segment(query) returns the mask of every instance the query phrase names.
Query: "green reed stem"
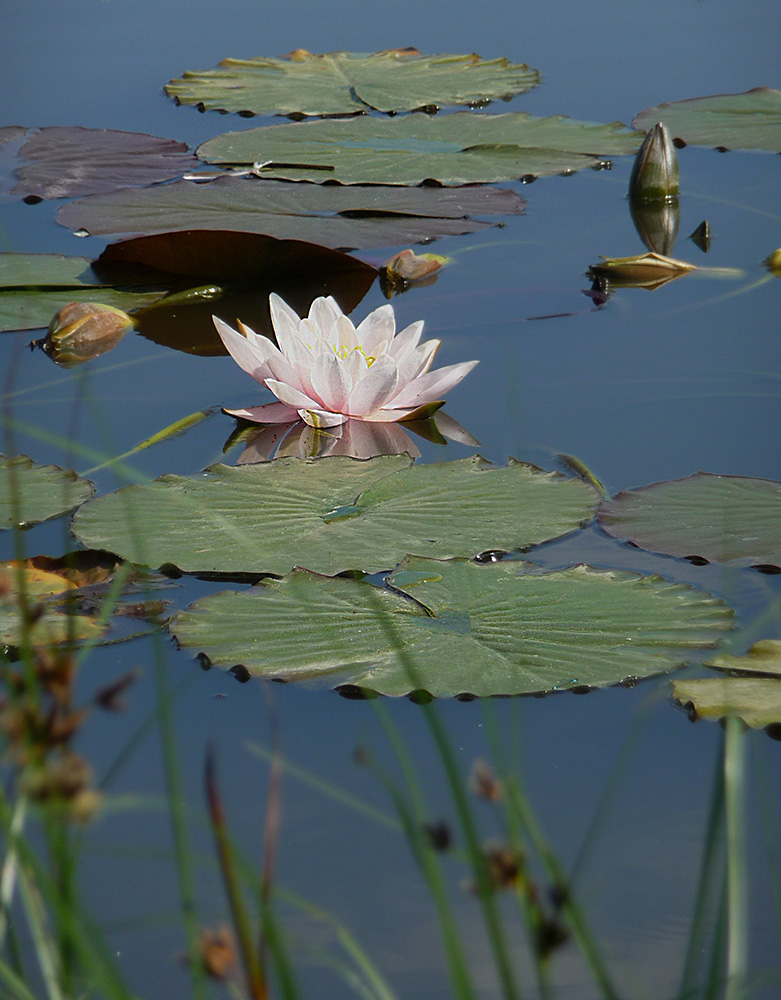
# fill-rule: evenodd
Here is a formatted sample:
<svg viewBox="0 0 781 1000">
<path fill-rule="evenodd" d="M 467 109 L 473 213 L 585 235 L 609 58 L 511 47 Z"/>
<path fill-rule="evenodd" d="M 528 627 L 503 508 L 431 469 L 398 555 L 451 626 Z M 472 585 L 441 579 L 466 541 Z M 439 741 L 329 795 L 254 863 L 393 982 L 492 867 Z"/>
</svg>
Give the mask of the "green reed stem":
<svg viewBox="0 0 781 1000">
<path fill-rule="evenodd" d="M 722 751 L 716 759 L 706 830 L 695 898 L 694 909 L 678 996 L 681 1000 L 694 995 L 699 959 L 704 952 L 708 916 L 712 912 L 714 887 L 719 883 L 719 873 L 722 868 L 724 813 L 724 772 Z"/>
<path fill-rule="evenodd" d="M 727 913 L 728 942 L 727 953 L 727 980 L 726 1000 L 739 1000 L 744 994 L 747 970 L 748 941 L 747 872 L 745 826 L 745 763 L 746 745 L 743 722 L 737 717 L 730 714 L 726 721 L 726 733 L 724 747 L 724 779 L 727 846 L 727 886 L 728 894 Z"/>
<path fill-rule="evenodd" d="M 212 750 L 207 750 L 205 770 L 205 786 L 208 810 L 223 879 L 250 995 L 255 1000 L 266 1000 L 268 995 L 265 975 L 259 951 L 255 946 L 253 934 L 243 898 L 236 867 L 233 848 L 229 837 L 216 777 L 215 761 Z"/>
<path fill-rule="evenodd" d="M 384 706 L 375 701 L 373 704 L 381 725 L 400 765 L 412 804 L 412 809 L 390 777 L 376 764 L 372 764 L 372 770 L 382 783 L 394 804 L 411 849 L 425 879 L 437 912 L 452 986 L 457 1000 L 473 1000 L 475 994 L 462 946 L 438 860 L 424 829 L 427 816 L 423 794 L 413 763 L 405 744 Z"/>
<path fill-rule="evenodd" d="M 373 1000 L 397 1000 L 396 996 L 368 955 L 351 932 L 332 914 L 284 887 L 277 887 L 276 892 L 286 902 L 305 913 L 312 918 L 332 928 L 338 942 L 363 976 L 372 992 Z M 335 966 L 344 974 L 343 966 L 340 964 Z"/>
<path fill-rule="evenodd" d="M 169 816 L 180 888 L 183 919 L 193 990 L 194 1000 L 205 1000 L 204 975 L 198 945 L 198 930 L 194 891 L 188 851 L 186 818 L 184 814 L 183 799 L 176 752 L 174 727 L 171 709 L 171 697 L 165 665 L 159 646 L 154 644 L 153 654 L 164 769 L 169 805 Z"/>
</svg>

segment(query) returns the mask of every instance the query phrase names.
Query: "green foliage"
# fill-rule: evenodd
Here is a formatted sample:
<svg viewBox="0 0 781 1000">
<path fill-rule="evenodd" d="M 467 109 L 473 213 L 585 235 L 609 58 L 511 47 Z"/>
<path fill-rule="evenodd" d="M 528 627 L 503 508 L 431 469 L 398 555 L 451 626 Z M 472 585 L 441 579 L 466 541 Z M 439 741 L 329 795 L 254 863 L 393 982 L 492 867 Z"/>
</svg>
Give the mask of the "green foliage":
<svg viewBox="0 0 781 1000">
<path fill-rule="evenodd" d="M 518 462 L 496 469 L 478 457 L 444 464 L 412 466 L 408 456 L 381 456 L 365 461 L 333 456 L 315 461 L 290 458 L 245 467 L 213 466 L 204 477 L 165 476 L 150 485 L 133 485 L 85 506 L 73 521 L 74 533 L 87 544 L 114 552 L 153 568 L 171 562 L 185 572 L 260 573 L 284 574 L 297 566 L 328 574 L 349 570 L 376 572 L 392 568 L 409 552 L 437 558 L 473 556 L 490 549 L 516 549 L 563 535 L 590 520 L 600 497 L 588 484 Z"/>
<path fill-rule="evenodd" d="M 166 93 L 180 103 L 227 111 L 261 114 L 330 115 L 354 114 L 370 110 L 389 112 L 410 111 L 422 108 L 434 110 L 441 106 L 483 104 L 495 99 L 507 98 L 536 86 L 539 81 L 539 72 L 523 64 L 513 65 L 506 59 L 483 60 L 477 55 L 423 55 L 413 49 L 387 50 L 371 54 L 336 52 L 319 55 L 300 49 L 282 58 L 224 59 L 215 70 L 186 73 L 166 86 Z"/>
<path fill-rule="evenodd" d="M 221 666 L 243 665 L 254 676 L 291 680 L 318 677 L 388 695 L 404 695 L 421 689 L 438 698 L 464 694 L 480 696 L 541 693 L 559 689 L 603 686 L 662 672 L 684 663 L 696 649 L 713 645 L 732 624 L 732 611 L 711 595 L 653 577 L 580 567 L 544 573 L 513 561 L 483 565 L 460 561 L 446 562 L 409 558 L 390 576 L 387 589 L 362 582 L 296 571 L 281 580 L 268 580 L 247 592 L 226 592 L 202 599 L 174 618 L 171 628 L 180 643 Z"/>
</svg>

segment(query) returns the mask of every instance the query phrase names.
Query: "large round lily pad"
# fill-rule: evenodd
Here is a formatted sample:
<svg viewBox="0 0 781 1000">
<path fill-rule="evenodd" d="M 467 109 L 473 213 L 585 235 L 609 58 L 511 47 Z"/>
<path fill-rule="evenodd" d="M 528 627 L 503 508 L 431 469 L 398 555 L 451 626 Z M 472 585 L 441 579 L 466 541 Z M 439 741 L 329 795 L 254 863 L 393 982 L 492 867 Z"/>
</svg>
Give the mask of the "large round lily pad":
<svg viewBox="0 0 781 1000">
<path fill-rule="evenodd" d="M 758 87 L 743 93 L 717 95 L 661 104 L 644 110 L 632 122 L 637 129 L 648 130 L 659 121 L 663 122 L 674 137 L 687 143 L 730 149 L 750 148 L 781 152 L 781 91 L 765 87 Z"/>
<path fill-rule="evenodd" d="M 397 118 L 358 117 L 348 120 L 325 120 L 276 125 L 223 134 L 200 145 L 196 155 L 210 163 L 254 166 L 260 176 L 321 182 L 331 180 L 350 184 L 367 183 L 409 185 L 432 179 L 447 185 L 482 183 L 569 172 L 602 163 L 599 157 L 635 153 L 643 134 L 628 131 L 619 122 L 606 125 L 579 122 L 559 116 L 540 119 L 518 112 L 497 115 L 467 112 L 435 116 L 418 114 Z"/>
<path fill-rule="evenodd" d="M 38 465 L 25 455 L 7 457 L 0 455 L 0 530 L 16 526 L 26 526 L 56 517 L 68 512 L 89 498 L 94 491 L 92 483 L 84 479 L 80 479 L 74 471 L 66 470 L 54 465 Z"/>
<path fill-rule="evenodd" d="M 296 571 L 281 580 L 269 580 L 245 592 L 223 592 L 198 601 L 173 619 L 170 628 L 181 644 L 223 667 L 243 666 L 253 676 L 286 680 L 318 678 L 392 696 L 422 690 L 434 696 L 527 694 L 613 684 L 667 671 L 685 662 L 697 649 L 714 645 L 733 620 L 731 610 L 707 593 L 652 577 L 581 567 L 544 573 L 514 561 L 483 564 L 407 558 L 389 579 L 390 588 L 379 588 L 363 582 Z"/>
<path fill-rule="evenodd" d="M 598 516 L 599 523 L 608 534 L 648 550 L 678 557 L 699 557 L 715 562 L 738 560 L 745 564 L 764 564 L 781 565 L 781 482 L 763 479 L 717 475 L 699 472 L 684 479 L 658 483 L 635 490 L 622 492 L 601 506 Z"/>
<path fill-rule="evenodd" d="M 539 72 L 523 64 L 513 65 L 506 59 L 485 60 L 476 55 L 424 55 L 413 49 L 388 50 L 371 54 L 336 52 L 319 55 L 300 49 L 282 58 L 224 59 L 215 70 L 186 73 L 166 86 L 166 93 L 180 103 L 197 105 L 204 109 L 271 114 L 329 115 L 352 114 L 373 110 L 388 112 L 413 110 L 424 107 L 435 111 L 439 106 L 480 104 L 526 91 L 539 83 Z"/>
<path fill-rule="evenodd" d="M 131 486 L 86 505 L 74 519 L 73 530 L 88 546 L 110 550 L 132 561 L 156 568 L 170 562 L 186 572 L 256 573 L 286 574 L 295 566 L 330 574 L 352 569 L 374 572 L 390 569 L 407 553 L 443 558 L 473 556 L 490 549 L 508 550 L 529 546 L 570 532 L 590 519 L 600 498 L 596 490 L 585 483 L 518 462 L 496 469 L 478 457 L 443 464 L 412 466 L 408 455 L 378 457 L 364 461 L 339 456 L 310 461 L 287 457 L 268 463 L 240 467 L 214 466 L 199 478 L 165 476 L 151 484 Z"/>
</svg>

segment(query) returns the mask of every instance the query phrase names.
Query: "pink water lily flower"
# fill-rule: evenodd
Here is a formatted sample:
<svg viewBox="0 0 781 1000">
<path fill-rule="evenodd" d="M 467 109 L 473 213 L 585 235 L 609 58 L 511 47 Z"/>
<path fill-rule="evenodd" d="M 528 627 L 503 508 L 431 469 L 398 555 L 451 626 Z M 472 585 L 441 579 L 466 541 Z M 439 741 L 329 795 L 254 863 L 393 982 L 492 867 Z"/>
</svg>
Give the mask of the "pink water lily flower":
<svg viewBox="0 0 781 1000">
<path fill-rule="evenodd" d="M 434 339 L 419 344 L 424 322 L 418 321 L 396 334 L 393 307 L 385 304 L 371 313 L 356 328 L 332 297 L 319 297 L 312 303 L 308 318 L 302 319 L 276 294 L 270 295 L 270 310 L 278 346 L 239 322 L 240 333 L 215 316 L 213 321 L 226 348 L 242 369 L 273 392 L 279 402 L 238 410 L 226 410 L 230 415 L 261 423 L 284 423 L 300 418 L 313 427 L 339 426 L 349 418 L 373 422 L 403 421 L 429 415 L 442 405 L 445 394 L 465 377 L 478 361 L 464 362 L 429 371 L 440 342 Z"/>
</svg>

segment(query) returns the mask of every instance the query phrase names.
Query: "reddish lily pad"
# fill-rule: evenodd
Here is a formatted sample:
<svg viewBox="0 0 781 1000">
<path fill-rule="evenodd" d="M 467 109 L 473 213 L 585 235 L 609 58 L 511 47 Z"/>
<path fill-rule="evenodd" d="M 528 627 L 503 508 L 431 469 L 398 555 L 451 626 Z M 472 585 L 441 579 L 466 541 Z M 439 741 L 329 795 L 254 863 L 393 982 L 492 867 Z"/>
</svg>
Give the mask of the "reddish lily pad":
<svg viewBox="0 0 781 1000">
<path fill-rule="evenodd" d="M 144 189 L 129 189 L 82 199 L 60 209 L 57 219 L 63 225 L 95 235 L 114 233 L 155 233 L 179 229 L 228 230 L 271 235 L 279 239 L 305 240 L 329 247 L 354 249 L 408 244 L 439 236 L 456 235 L 482 230 L 497 223 L 473 219 L 477 215 L 519 214 L 526 204 L 514 191 L 471 186 L 455 191 L 441 188 L 357 187 L 287 183 L 247 177 L 221 176 L 207 183 L 185 181 Z"/>
<path fill-rule="evenodd" d="M 19 182 L 10 193 L 22 197 L 52 199 L 81 196 L 136 185 L 145 185 L 181 176 L 197 164 L 195 157 L 187 152 L 187 144 L 146 134 L 79 127 L 50 127 L 42 129 L 23 144 L 18 157 L 31 162 L 16 171 Z"/>
<path fill-rule="evenodd" d="M 763 479 L 698 473 L 683 479 L 653 484 L 636 490 L 622 492 L 601 506 L 598 515 L 599 524 L 609 535 L 631 542 L 641 548 L 677 557 L 699 557 L 712 562 L 737 561 L 747 565 L 760 564 L 781 565 L 781 482 Z"/>
</svg>

